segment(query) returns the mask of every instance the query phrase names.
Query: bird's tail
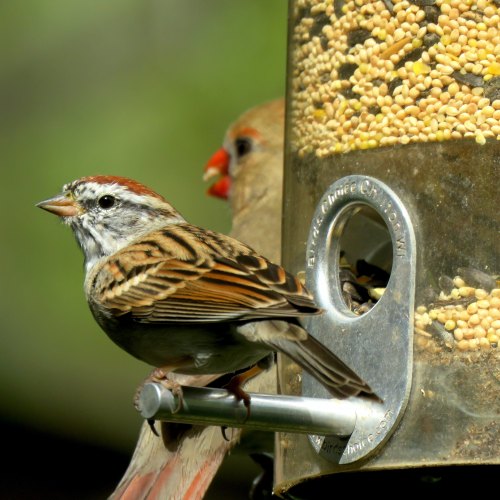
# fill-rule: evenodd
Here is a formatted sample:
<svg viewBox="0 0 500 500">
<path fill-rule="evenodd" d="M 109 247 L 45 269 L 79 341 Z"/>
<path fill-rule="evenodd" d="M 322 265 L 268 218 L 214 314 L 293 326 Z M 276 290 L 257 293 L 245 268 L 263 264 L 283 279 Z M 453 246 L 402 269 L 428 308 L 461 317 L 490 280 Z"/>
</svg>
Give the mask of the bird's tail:
<svg viewBox="0 0 500 500">
<path fill-rule="evenodd" d="M 365 396 L 380 401 L 382 400 L 373 392 L 370 386 L 332 352 L 299 326 L 294 324 L 288 324 L 291 330 L 289 338 L 278 338 L 267 342 L 277 350 L 285 354 L 298 364 L 320 382 L 334 397 L 342 399 L 352 396 Z M 302 340 L 291 340 L 292 336 Z M 293 332 L 296 328 L 302 330 Z"/>
</svg>

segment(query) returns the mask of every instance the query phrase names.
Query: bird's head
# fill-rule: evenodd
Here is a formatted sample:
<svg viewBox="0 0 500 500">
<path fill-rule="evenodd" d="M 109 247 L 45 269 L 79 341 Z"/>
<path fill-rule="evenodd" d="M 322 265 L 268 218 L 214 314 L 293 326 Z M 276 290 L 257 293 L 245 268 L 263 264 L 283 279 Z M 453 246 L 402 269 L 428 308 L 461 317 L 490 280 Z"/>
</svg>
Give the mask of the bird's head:
<svg viewBox="0 0 500 500">
<path fill-rule="evenodd" d="M 62 193 L 37 204 L 37 206 L 58 216 L 71 227 L 84 254 L 87 272 L 100 259 L 113 254 L 129 244 L 137 238 L 169 224 L 184 222 L 183 217 L 160 195 L 138 182 L 128 178 L 113 176 L 91 176 L 76 180 L 63 186 Z"/>
<path fill-rule="evenodd" d="M 223 147 L 216 151 L 206 164 L 204 172 L 204 180 L 214 182 L 208 189 L 208 194 L 219 198 L 226 199 L 230 198 L 234 185 L 234 181 L 238 176 L 240 171 L 251 168 L 255 169 L 259 163 L 265 164 L 268 157 L 277 154 L 282 154 L 283 144 L 284 100 L 280 99 L 253 108 L 245 113 L 234 123 L 229 128 L 225 136 Z"/>
</svg>

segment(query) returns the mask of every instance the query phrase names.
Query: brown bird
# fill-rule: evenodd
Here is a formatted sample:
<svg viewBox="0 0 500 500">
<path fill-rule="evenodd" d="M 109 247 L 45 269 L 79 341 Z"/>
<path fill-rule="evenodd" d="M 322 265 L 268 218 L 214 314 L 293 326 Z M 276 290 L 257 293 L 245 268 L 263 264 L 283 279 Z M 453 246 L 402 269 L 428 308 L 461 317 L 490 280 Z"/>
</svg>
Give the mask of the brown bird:
<svg viewBox="0 0 500 500">
<path fill-rule="evenodd" d="M 231 236 L 246 243 L 273 262 L 280 261 L 284 144 L 284 118 L 285 106 L 284 99 L 277 99 L 253 108 L 242 114 L 229 128 L 225 136 L 223 146 L 211 158 L 206 165 L 204 179 L 214 181 L 208 191 L 210 195 L 229 200 L 232 213 L 232 225 Z"/>
<path fill-rule="evenodd" d="M 370 396 L 374 393 L 369 386 L 328 349 L 306 332 L 298 323 L 298 318 L 321 313 L 310 294 L 297 279 L 244 244 L 228 236 L 191 225 L 160 195 L 134 180 L 112 176 L 94 176 L 82 178 L 65 185 L 61 194 L 42 202 L 38 206 L 61 217 L 72 229 L 85 257 L 85 292 L 89 306 L 97 322 L 113 341 L 132 355 L 160 369 L 165 376 L 170 372 L 201 375 L 231 372 L 255 365 L 275 350 L 287 355 L 315 377 L 333 396 L 341 398 L 362 394 Z M 230 389 L 248 405 L 249 399 L 237 383 Z"/>
<path fill-rule="evenodd" d="M 205 170 L 212 169 L 212 176 L 204 174 L 211 179 L 217 174 L 222 174 L 224 190 L 217 195 L 228 199 L 232 206 L 233 216 L 232 236 L 242 240 L 273 261 L 280 260 L 284 118 L 284 100 L 280 99 L 256 107 L 244 113 L 228 129 L 224 142 L 224 148 L 211 158 Z M 144 423 L 135 451 L 128 468 L 111 498 L 150 498 L 194 499 L 203 497 L 227 453 L 239 441 L 240 429 L 233 429 L 227 433 L 229 440 L 224 439 L 218 427 L 180 426 L 164 422 L 162 426 L 162 434 L 167 447 L 151 433 L 148 425 Z M 254 392 L 276 393 L 276 372 L 274 367 L 247 381 L 245 388 Z M 183 375 L 175 373 L 168 375 L 184 385 L 203 386 L 217 376 Z M 251 439 L 251 448 L 256 449 L 255 440 L 266 449 L 273 444 L 267 438 L 264 443 L 252 433 L 252 437 L 245 438 L 245 442 Z M 247 142 L 250 147 L 242 147 Z"/>
</svg>

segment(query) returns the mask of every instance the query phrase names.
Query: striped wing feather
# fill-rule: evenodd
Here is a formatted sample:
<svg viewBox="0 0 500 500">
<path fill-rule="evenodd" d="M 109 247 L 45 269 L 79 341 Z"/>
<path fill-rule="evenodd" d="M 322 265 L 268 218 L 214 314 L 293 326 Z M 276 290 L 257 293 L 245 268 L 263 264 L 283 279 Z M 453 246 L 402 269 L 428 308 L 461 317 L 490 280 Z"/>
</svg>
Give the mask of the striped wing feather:
<svg viewBox="0 0 500 500">
<path fill-rule="evenodd" d="M 286 272 L 283 268 L 268 261 L 243 244 L 226 236 L 201 230 L 193 226 L 186 224 L 169 227 L 157 232 L 130 246 L 109 258 L 96 278 L 96 285 L 105 307 L 117 316 L 129 313 L 138 321 L 151 323 L 172 322 L 212 322 L 279 317 L 290 317 L 319 313 L 310 294 L 296 278 Z"/>
</svg>

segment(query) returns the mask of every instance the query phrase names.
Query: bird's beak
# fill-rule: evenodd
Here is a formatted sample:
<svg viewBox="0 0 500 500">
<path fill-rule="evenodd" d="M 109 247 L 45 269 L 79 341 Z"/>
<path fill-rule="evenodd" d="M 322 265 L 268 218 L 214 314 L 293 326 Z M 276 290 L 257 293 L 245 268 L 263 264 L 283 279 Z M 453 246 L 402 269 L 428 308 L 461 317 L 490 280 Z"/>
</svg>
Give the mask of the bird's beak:
<svg viewBox="0 0 500 500">
<path fill-rule="evenodd" d="M 69 195 L 61 194 L 49 199 L 39 202 L 36 206 L 54 214 L 61 217 L 70 217 L 78 215 L 81 213 L 81 208 L 73 198 Z"/>
<path fill-rule="evenodd" d="M 228 198 L 231 181 L 229 173 L 230 154 L 223 148 L 221 148 L 214 153 L 205 166 L 203 178 L 205 182 L 216 178 L 216 180 L 206 192 L 210 195 L 224 199 Z"/>
</svg>

